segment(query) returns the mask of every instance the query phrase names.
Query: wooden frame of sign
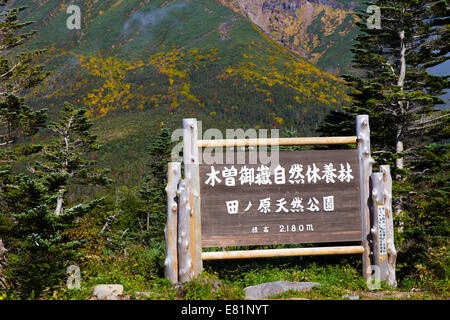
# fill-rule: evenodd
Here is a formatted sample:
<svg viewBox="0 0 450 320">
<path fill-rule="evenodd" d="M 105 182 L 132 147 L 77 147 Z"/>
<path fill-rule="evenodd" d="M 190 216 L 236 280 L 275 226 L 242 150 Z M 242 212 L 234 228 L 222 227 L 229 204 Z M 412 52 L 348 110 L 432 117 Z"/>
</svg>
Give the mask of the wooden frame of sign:
<svg viewBox="0 0 450 320">
<path fill-rule="evenodd" d="M 356 120 L 356 136 L 336 137 L 214 140 L 197 140 L 197 119 L 183 119 L 183 143 L 184 181 L 180 178 L 180 163 L 169 163 L 167 192 L 168 204 L 166 235 L 166 276 L 174 282 L 188 281 L 201 272 L 204 260 L 317 255 L 362 254 L 364 280 L 370 280 L 373 265 L 382 266 L 382 280 L 392 276 L 392 268 L 388 271 L 388 253 L 392 254 L 395 267 L 395 249 L 393 242 L 392 216 L 372 217 L 370 211 L 384 213 L 386 197 L 391 199 L 380 179 L 387 176 L 386 168 L 372 178 L 380 193 L 370 195 L 369 183 L 372 173 L 373 160 L 370 155 L 370 135 L 368 115 L 359 115 Z M 209 164 L 199 164 L 198 148 L 211 147 L 235 147 L 297 145 L 314 145 L 318 144 L 357 144 L 357 149 L 312 151 L 280 151 L 276 166 L 269 167 L 260 163 L 257 153 L 245 152 L 245 163 L 223 164 L 216 166 Z M 203 247 L 218 247 L 281 244 L 316 243 L 359 242 L 359 245 L 301 248 L 202 252 Z M 248 162 L 249 158 L 258 160 L 252 164 Z M 385 195 L 381 202 L 380 194 Z"/>
</svg>

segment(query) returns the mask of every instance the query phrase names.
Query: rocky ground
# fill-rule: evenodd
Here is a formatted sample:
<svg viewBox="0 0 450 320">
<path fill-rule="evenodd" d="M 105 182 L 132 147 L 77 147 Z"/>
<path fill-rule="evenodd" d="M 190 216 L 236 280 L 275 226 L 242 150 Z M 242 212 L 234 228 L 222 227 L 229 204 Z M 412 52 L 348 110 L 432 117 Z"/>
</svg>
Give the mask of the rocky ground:
<svg viewBox="0 0 450 320">
<path fill-rule="evenodd" d="M 267 300 L 316 300 L 329 299 L 330 297 L 310 294 L 310 290 L 314 287 L 320 286 L 320 284 L 315 282 L 300 282 L 274 281 L 244 288 L 246 300 Z M 448 300 L 450 297 L 434 296 L 428 292 L 416 289 L 409 291 L 351 291 L 339 297 L 332 297 L 332 299 L 345 300 L 430 300 L 439 299 Z M 112 284 L 114 285 L 99 285 L 95 287 L 89 300 L 124 300 L 147 299 L 152 298 L 152 293 L 148 292 L 136 292 L 136 295 L 124 294 L 123 285 Z M 218 291 L 221 287 L 228 286 L 217 280 L 207 279 L 199 279 L 197 280 L 205 285 L 209 285 L 213 291 Z M 177 299 L 184 299 L 185 289 L 185 284 L 179 283 L 175 285 Z"/>
</svg>

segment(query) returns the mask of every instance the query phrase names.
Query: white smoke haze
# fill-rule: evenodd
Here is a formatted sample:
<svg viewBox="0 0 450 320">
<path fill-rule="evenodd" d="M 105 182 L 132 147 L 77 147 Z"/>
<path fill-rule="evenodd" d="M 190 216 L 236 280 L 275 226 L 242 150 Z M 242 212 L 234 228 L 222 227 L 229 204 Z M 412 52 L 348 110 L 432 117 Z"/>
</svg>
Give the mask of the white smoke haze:
<svg viewBox="0 0 450 320">
<path fill-rule="evenodd" d="M 138 11 L 133 14 L 125 23 L 123 28 L 122 33 L 128 33 L 131 26 L 136 24 L 140 28 L 148 26 L 153 26 L 157 24 L 166 17 L 169 12 L 175 10 L 183 8 L 187 5 L 184 1 L 183 3 L 175 3 L 165 7 L 161 8 L 157 8 L 153 9 L 148 12 L 142 12 Z"/>
</svg>

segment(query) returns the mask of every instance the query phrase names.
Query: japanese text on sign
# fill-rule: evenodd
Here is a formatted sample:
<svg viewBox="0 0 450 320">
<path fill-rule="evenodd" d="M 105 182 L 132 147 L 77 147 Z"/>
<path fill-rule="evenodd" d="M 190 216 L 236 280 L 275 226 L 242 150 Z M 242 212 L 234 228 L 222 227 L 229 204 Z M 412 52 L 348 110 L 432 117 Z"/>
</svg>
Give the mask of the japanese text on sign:
<svg viewBox="0 0 450 320">
<path fill-rule="evenodd" d="M 256 163 L 200 164 L 201 207 L 202 227 L 202 247 L 215 246 L 290 243 L 300 243 L 356 241 L 361 239 L 361 229 L 359 193 L 359 171 L 356 150 L 332 150 L 280 151 L 277 163 L 264 163 L 258 158 Z M 250 159 L 255 155 L 248 152 L 245 156 Z"/>
<path fill-rule="evenodd" d="M 325 181 L 325 183 L 348 182 L 354 179 L 351 167 L 349 163 L 340 163 L 339 171 L 332 162 L 322 165 L 322 168 L 317 167 L 315 163 L 305 166 L 302 164 L 297 163 L 290 165 L 289 170 L 278 164 L 272 175 L 269 167 L 262 165 L 256 168 L 249 168 L 246 166 L 241 167 L 239 172 L 233 165 L 229 167 L 225 166 L 220 170 L 216 170 L 215 166 L 210 166 L 210 170 L 204 183 L 213 187 L 218 184 L 224 183 L 227 186 L 232 187 L 238 184 L 243 185 L 269 185 L 274 184 L 278 185 L 287 184 L 300 184 L 311 183 L 315 184 L 320 181 Z"/>
</svg>

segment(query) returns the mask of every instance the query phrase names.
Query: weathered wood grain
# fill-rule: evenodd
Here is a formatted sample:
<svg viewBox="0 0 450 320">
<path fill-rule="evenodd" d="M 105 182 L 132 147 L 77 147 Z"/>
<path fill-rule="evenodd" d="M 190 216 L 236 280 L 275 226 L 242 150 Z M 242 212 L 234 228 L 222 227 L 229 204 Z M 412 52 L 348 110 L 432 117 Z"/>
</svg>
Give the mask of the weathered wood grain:
<svg viewBox="0 0 450 320">
<path fill-rule="evenodd" d="M 362 256 L 362 268 L 363 278 L 367 281 L 370 279 L 372 270 L 371 267 L 370 222 L 370 206 L 369 208 L 370 197 L 369 180 L 372 173 L 372 164 L 375 162 L 371 156 L 370 141 L 370 132 L 369 119 L 368 115 L 358 115 L 356 118 L 356 134 L 358 138 L 357 149 L 360 174 L 359 175 L 360 183 L 359 181 L 360 189 L 362 236 L 361 241 L 365 250 Z"/>
<path fill-rule="evenodd" d="M 191 238 L 190 234 L 191 218 L 191 208 L 189 200 L 189 186 L 185 180 L 181 180 L 179 184 L 178 191 L 179 212 L 178 217 L 178 259 L 179 263 L 178 278 L 178 282 L 183 282 L 190 281 L 194 275 L 193 265 L 191 255 Z"/>
<path fill-rule="evenodd" d="M 371 231 L 373 242 L 373 263 L 379 267 L 379 272 L 380 280 L 383 281 L 387 280 L 388 273 L 387 256 L 386 220 L 386 215 L 384 201 L 384 193 L 383 172 L 376 172 L 371 175 L 372 205 L 372 226 Z"/>
<path fill-rule="evenodd" d="M 388 284 L 391 286 L 397 287 L 396 274 L 396 262 L 397 252 L 395 247 L 394 238 L 394 225 L 393 220 L 392 197 L 392 179 L 389 165 L 381 165 L 380 170 L 383 174 L 384 190 L 384 194 L 386 214 L 386 227 L 388 263 Z"/>
<path fill-rule="evenodd" d="M 198 137 L 197 120 L 193 118 L 188 119 L 183 119 L 183 156 L 185 180 L 187 181 L 189 189 L 189 199 L 192 215 L 190 230 L 191 244 L 191 255 L 194 273 L 197 275 L 202 271 L 201 248 L 201 210 L 200 201 L 199 176 L 199 159 L 197 143 Z"/>
<path fill-rule="evenodd" d="M 207 252 L 202 252 L 202 259 L 205 260 L 238 259 L 256 258 L 277 257 L 306 256 L 319 255 L 330 255 L 353 254 L 359 254 L 363 253 L 364 249 L 362 246 L 338 246 L 334 247 L 326 247 L 304 248 L 273 249 L 253 250 L 239 250 L 229 251 Z"/>
<path fill-rule="evenodd" d="M 274 177 L 274 172 L 276 165 L 271 164 L 271 185 L 241 185 L 238 175 L 235 179 L 235 186 L 226 186 L 224 177 L 219 176 L 221 182 L 213 186 L 205 183 L 211 171 L 211 165 L 205 164 L 200 165 L 201 206 L 202 216 L 202 243 L 203 247 L 301 243 L 361 241 L 361 226 L 359 178 L 359 171 L 357 157 L 357 150 L 291 151 L 279 151 L 279 165 L 285 169 L 285 184 L 275 184 Z M 335 182 L 326 182 L 324 178 L 315 183 L 307 181 L 307 167 L 315 164 L 316 168 L 320 168 L 320 176 L 323 176 L 323 167 L 331 163 L 336 169 L 335 174 L 339 175 L 341 163 L 347 170 L 347 162 L 351 169 L 352 180 L 341 182 L 335 176 Z M 289 169 L 296 164 L 303 165 L 304 182 L 294 183 L 289 182 Z M 230 165 L 213 165 L 214 170 L 222 172 L 225 167 L 229 169 L 232 165 L 239 173 L 242 167 L 253 168 L 256 174 L 259 164 L 238 164 Z M 270 212 L 263 213 L 258 210 L 260 199 L 271 198 Z M 291 212 L 293 198 L 302 198 L 303 212 Z M 236 214 L 230 214 L 227 210 L 226 201 L 237 200 L 239 204 Z M 330 211 L 325 210 L 323 197 L 334 196 L 334 210 Z M 319 201 L 317 213 L 308 211 L 308 201 L 314 197 Z M 276 202 L 281 199 L 287 202 L 284 207 L 290 212 L 275 212 L 279 208 Z M 249 151 L 245 157 L 250 158 L 255 158 Z M 250 209 L 246 210 L 251 203 Z"/>
<path fill-rule="evenodd" d="M 181 176 L 181 163 L 177 162 L 170 162 L 168 165 L 168 177 L 166 189 L 167 199 L 167 218 L 165 230 L 166 249 L 165 268 L 165 274 L 166 278 L 170 279 L 172 283 L 178 282 L 178 268 L 177 245 L 177 223 L 178 219 L 177 214 L 178 214 L 177 191 L 178 184 Z"/>
<path fill-rule="evenodd" d="M 354 144 L 358 141 L 356 136 L 347 136 L 345 137 L 303 137 L 281 138 L 238 139 L 228 139 L 202 140 L 198 140 L 197 143 L 198 147 L 219 147 L 242 146 L 280 145 L 304 145 L 337 144 Z"/>
</svg>

